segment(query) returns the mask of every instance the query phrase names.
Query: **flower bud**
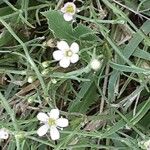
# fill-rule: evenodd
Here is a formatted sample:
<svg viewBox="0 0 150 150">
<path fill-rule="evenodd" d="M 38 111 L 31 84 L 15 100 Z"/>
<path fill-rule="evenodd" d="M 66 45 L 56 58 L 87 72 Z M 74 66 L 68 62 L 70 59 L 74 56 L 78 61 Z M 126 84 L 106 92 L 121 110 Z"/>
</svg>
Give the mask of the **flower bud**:
<svg viewBox="0 0 150 150">
<path fill-rule="evenodd" d="M 43 75 L 47 75 L 49 73 L 49 69 L 45 69 L 40 73 Z"/>
<path fill-rule="evenodd" d="M 43 47 L 46 47 L 47 43 L 46 45 L 46 41 L 45 41 L 42 43 Z"/>
<path fill-rule="evenodd" d="M 49 39 L 46 43 L 46 47 L 47 46 L 52 48 L 55 47 L 53 39 Z"/>
<path fill-rule="evenodd" d="M 58 83 L 57 82 L 57 80 L 55 79 L 51 79 L 51 82 L 54 84 Z"/>
<path fill-rule="evenodd" d="M 23 139 L 25 136 L 25 132 L 21 131 L 16 133 L 15 134 L 15 138 L 18 139 Z"/>
<path fill-rule="evenodd" d="M 35 98 L 31 96 L 31 98 L 30 96 L 27 100 L 29 104 L 30 103 L 34 102 Z"/>
<path fill-rule="evenodd" d="M 90 66 L 93 70 L 98 71 L 96 70 L 100 69 L 101 65 L 101 61 L 98 60 L 98 59 L 94 59 L 90 62 Z"/>
<path fill-rule="evenodd" d="M 49 66 L 50 62 L 48 61 L 44 61 L 43 63 L 42 61 L 42 66 L 43 68 L 47 68 Z"/>
<path fill-rule="evenodd" d="M 27 83 L 33 83 L 34 82 L 36 78 L 33 76 L 29 76 L 27 81 L 29 82 Z"/>
</svg>

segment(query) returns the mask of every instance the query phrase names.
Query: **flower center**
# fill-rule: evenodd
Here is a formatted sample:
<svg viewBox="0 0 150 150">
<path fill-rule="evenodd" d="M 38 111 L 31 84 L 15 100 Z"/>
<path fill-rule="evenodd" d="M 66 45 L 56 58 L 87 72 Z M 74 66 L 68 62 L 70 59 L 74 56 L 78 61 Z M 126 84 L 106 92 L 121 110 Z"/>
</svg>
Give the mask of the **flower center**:
<svg viewBox="0 0 150 150">
<path fill-rule="evenodd" d="M 68 5 L 66 8 L 66 13 L 74 13 L 74 7 L 72 5 Z"/>
<path fill-rule="evenodd" d="M 66 57 L 71 57 L 73 54 L 74 53 L 70 50 L 67 50 L 65 54 Z"/>
<path fill-rule="evenodd" d="M 56 120 L 52 118 L 49 118 L 48 120 L 48 124 L 49 126 L 56 125 Z"/>
</svg>

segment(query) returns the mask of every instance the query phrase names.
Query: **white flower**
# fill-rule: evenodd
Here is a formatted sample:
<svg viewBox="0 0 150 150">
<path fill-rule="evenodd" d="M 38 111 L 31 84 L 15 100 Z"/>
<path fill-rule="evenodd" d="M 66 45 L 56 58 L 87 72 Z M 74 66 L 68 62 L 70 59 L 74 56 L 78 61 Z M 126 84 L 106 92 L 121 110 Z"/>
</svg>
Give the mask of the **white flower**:
<svg viewBox="0 0 150 150">
<path fill-rule="evenodd" d="M 76 63 L 79 59 L 79 55 L 77 54 L 79 50 L 79 45 L 75 42 L 72 43 L 70 47 L 69 46 L 67 43 L 68 42 L 62 41 L 58 42 L 57 41 L 57 46 L 58 50 L 54 51 L 53 54 L 53 58 L 58 61 L 59 61 L 59 65 L 64 68 L 65 68 L 69 67 L 70 63 Z"/>
<path fill-rule="evenodd" d="M 40 112 L 37 116 L 38 120 L 39 120 L 45 125 L 43 125 L 37 130 L 37 134 L 40 136 L 41 136 L 45 135 L 48 131 L 50 128 L 50 136 L 52 140 L 56 140 L 60 138 L 60 134 L 57 128 L 62 129 L 64 128 L 62 127 L 67 127 L 68 125 L 68 119 L 64 118 L 60 117 L 62 118 L 59 118 L 59 110 L 57 109 L 52 109 L 48 115 L 46 113 Z"/>
<path fill-rule="evenodd" d="M 150 150 L 150 140 L 149 140 L 145 142 L 144 143 L 145 148 L 146 146 L 146 150 Z"/>
<path fill-rule="evenodd" d="M 7 131 L 6 130 L 2 128 L 1 130 L 0 128 L 0 139 L 8 139 L 9 135 Z"/>
<path fill-rule="evenodd" d="M 71 21 L 72 20 L 74 15 L 76 12 L 76 5 L 72 2 L 68 2 L 63 6 L 65 7 L 61 8 L 61 11 L 65 14 L 63 16 L 66 22 L 67 21 Z"/>
<path fill-rule="evenodd" d="M 91 68 L 96 71 L 101 67 L 101 62 L 99 60 L 95 59 L 93 59 L 90 64 Z"/>
</svg>

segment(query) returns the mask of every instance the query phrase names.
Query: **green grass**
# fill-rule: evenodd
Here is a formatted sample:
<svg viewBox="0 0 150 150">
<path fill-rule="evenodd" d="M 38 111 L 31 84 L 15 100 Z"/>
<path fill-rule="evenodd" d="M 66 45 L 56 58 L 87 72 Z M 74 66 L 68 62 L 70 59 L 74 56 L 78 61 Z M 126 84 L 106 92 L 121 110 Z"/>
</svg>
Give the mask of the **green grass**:
<svg viewBox="0 0 150 150">
<path fill-rule="evenodd" d="M 58 150 L 62 149 L 85 150 L 89 149 L 94 150 L 136 150 L 147 149 L 144 143 L 150 139 L 150 40 L 150 0 L 88 0 L 84 1 L 80 0 L 76 0 L 75 3 L 80 12 L 76 13 L 74 22 L 66 22 L 60 10 L 67 1 L 67 0 L 52 1 L 48 0 L 2 0 L 0 3 L 0 102 L 0 129 L 5 128 L 9 133 L 9 138 L 6 140 L 0 140 L 0 149 L 13 150 Z M 39 137 L 36 132 L 41 125 L 36 116 L 40 112 L 47 112 L 56 107 L 61 111 L 61 115 L 65 117 L 69 120 L 69 126 L 60 131 L 61 135 L 60 139 L 56 141 L 51 140 L 49 133 L 45 136 Z M 64 40 L 70 44 L 74 42 L 78 43 L 80 47 L 79 55 L 80 59 L 77 63 L 71 65 L 65 69 L 60 67 L 58 63 L 53 59 L 52 54 L 57 49 L 56 45 L 59 40 Z M 95 71 L 90 68 L 90 63 L 93 58 L 98 58 L 101 62 L 101 68 Z M 29 83 L 27 78 L 33 78 L 33 82 Z M 48 40 L 51 40 L 51 46 L 46 45 Z M 43 67 L 43 62 L 47 63 L 47 67 Z"/>
</svg>

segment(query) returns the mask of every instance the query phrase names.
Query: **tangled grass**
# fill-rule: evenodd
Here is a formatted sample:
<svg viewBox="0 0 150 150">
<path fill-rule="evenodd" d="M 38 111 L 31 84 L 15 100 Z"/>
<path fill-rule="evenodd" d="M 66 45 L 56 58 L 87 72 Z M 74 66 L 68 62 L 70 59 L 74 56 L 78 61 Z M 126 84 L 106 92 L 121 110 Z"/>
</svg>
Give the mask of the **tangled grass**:
<svg viewBox="0 0 150 150">
<path fill-rule="evenodd" d="M 72 16 L 74 20 L 66 21 L 61 10 L 68 0 L 0 0 L 0 66 L 0 129 L 5 131 L 8 135 L 8 138 L 2 138 L 2 133 L 0 130 L 0 148 L 3 150 L 59 150 L 63 149 L 70 150 L 86 150 L 90 149 L 95 150 L 133 150 L 150 149 L 150 50 L 150 0 L 79 0 L 73 1 L 77 9 Z M 48 133 L 40 138 L 37 133 L 40 124 L 36 116 L 41 112 L 49 113 L 53 108 L 59 108 L 62 117 L 69 119 L 69 123 L 67 127 L 60 131 L 60 138 L 53 141 Z M 58 61 L 52 57 L 54 52 L 59 49 L 58 42 L 66 41 L 69 46 L 74 42 L 78 44 L 79 48 L 78 56 L 80 60 L 65 67 L 61 67 Z M 68 55 L 73 55 L 69 50 Z M 50 124 L 55 124 L 52 119 Z"/>
</svg>

